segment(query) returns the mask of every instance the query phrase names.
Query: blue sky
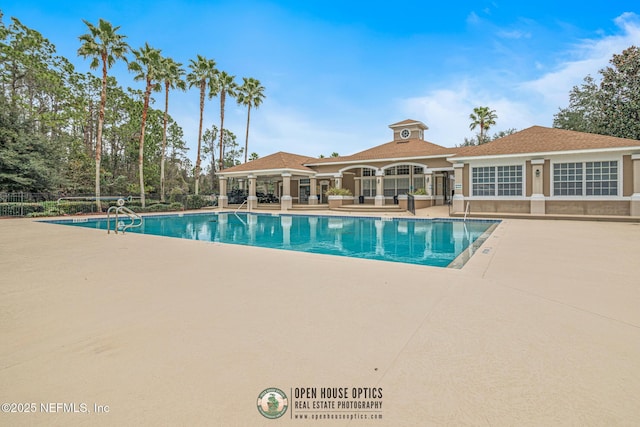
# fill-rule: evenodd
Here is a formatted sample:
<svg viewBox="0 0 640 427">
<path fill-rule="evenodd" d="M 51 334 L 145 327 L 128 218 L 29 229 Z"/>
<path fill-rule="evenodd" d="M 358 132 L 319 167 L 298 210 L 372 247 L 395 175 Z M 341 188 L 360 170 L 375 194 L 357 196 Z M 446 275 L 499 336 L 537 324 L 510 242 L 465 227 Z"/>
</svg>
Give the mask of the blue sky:
<svg viewBox="0 0 640 427">
<path fill-rule="evenodd" d="M 7 1 L 1 6 L 6 24 L 11 16 L 41 33 L 56 46 L 59 54 L 68 57 L 80 72 L 89 71 L 89 61 L 76 56 L 79 36 L 87 31 L 83 19 L 96 23 L 100 17 L 120 27 L 133 49 L 148 43 L 185 66 L 198 54 L 214 59 L 218 68 L 236 76 L 239 84 L 244 76 L 258 78 L 266 89 L 266 99 L 258 111 L 253 109 L 248 150 L 263 156 L 278 151 L 314 156 L 336 152 L 345 156 L 389 141 L 392 135 L 388 125 L 408 118 L 422 121 L 429 127 L 425 139 L 444 146 L 454 146 L 473 136 L 468 118 L 474 107 L 487 106 L 497 111 L 497 124 L 490 132 L 515 128 L 520 130 L 533 125 L 552 126 L 553 115 L 568 104 L 568 92 L 589 74 L 596 77 L 613 55 L 632 45 L 640 45 L 640 7 L 636 1 L 563 2 L 542 0 L 534 2 L 494 1 L 465 1 L 431 2 L 426 0 L 366 1 L 301 0 L 281 1 L 211 0 L 187 1 Z M 183 128 L 190 151 L 189 158 L 195 158 L 199 109 L 199 93 L 195 89 L 170 94 L 170 112 Z M 244 145 L 246 110 L 230 100 L 225 110 L 225 124 Z M 216 97 L 205 105 L 205 126 L 219 125 L 219 101 Z M 123 64 L 111 70 L 123 87 L 142 88 L 141 83 L 134 82 Z M 155 107 L 162 109 L 162 98 L 158 94 Z"/>
</svg>

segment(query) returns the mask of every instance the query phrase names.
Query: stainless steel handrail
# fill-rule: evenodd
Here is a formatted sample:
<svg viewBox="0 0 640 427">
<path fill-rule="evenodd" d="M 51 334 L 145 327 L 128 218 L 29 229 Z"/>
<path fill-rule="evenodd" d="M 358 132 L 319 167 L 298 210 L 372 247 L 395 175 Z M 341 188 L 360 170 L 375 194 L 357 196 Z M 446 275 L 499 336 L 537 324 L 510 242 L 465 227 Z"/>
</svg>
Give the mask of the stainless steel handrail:
<svg viewBox="0 0 640 427">
<path fill-rule="evenodd" d="M 130 209 L 120 204 L 120 199 L 119 201 L 119 205 L 110 207 L 107 212 L 107 228 L 108 234 L 110 234 L 111 228 L 111 213 L 113 212 L 115 216 L 114 232 L 118 235 L 119 221 L 119 214 L 124 214 L 131 220 L 130 224 L 124 224 L 121 230 L 123 234 L 130 228 L 139 227 L 143 224 L 143 218 L 139 215 Z"/>
<path fill-rule="evenodd" d="M 237 213 L 242 207 L 246 202 L 247 204 L 247 199 L 245 199 L 241 205 L 234 211 L 234 215 L 242 222 L 244 226 L 248 226 L 247 225 Z"/>
</svg>

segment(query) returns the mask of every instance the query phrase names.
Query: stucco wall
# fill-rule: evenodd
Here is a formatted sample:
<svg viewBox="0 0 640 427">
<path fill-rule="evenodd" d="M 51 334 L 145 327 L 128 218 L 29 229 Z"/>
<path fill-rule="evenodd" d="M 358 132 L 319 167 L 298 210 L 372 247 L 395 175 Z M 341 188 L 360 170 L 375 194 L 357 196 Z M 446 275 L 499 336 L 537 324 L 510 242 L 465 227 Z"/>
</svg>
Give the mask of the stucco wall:
<svg viewBox="0 0 640 427">
<path fill-rule="evenodd" d="M 470 172 L 470 166 L 469 164 L 465 164 L 463 170 L 463 196 L 465 197 L 469 197 L 470 195 L 470 176 L 469 178 Z"/>
<path fill-rule="evenodd" d="M 551 161 L 547 159 L 544 163 L 543 176 L 544 176 L 543 187 L 543 193 L 545 197 L 550 197 L 551 193 Z"/>
<path fill-rule="evenodd" d="M 512 213 L 530 213 L 530 200 L 470 200 L 470 212 L 489 212 Z"/>
<path fill-rule="evenodd" d="M 355 175 L 350 173 L 346 173 L 344 174 L 343 175 L 342 184 L 342 188 L 349 189 L 352 193 L 353 195 L 357 195 L 355 191 Z"/>
<path fill-rule="evenodd" d="M 530 160 L 525 161 L 525 180 L 526 184 L 525 189 L 525 196 L 529 198 L 532 194 L 533 190 L 532 191 L 533 183 L 533 176 L 532 169 L 533 171 L 532 165 Z"/>
<path fill-rule="evenodd" d="M 622 171 L 623 183 L 622 196 L 631 196 L 633 193 L 633 162 L 630 155 L 624 155 L 622 162 Z"/>
<path fill-rule="evenodd" d="M 630 216 L 630 205 L 629 201 L 570 201 L 546 200 L 546 214 L 561 214 L 584 215 L 603 215 L 626 216 Z"/>
</svg>

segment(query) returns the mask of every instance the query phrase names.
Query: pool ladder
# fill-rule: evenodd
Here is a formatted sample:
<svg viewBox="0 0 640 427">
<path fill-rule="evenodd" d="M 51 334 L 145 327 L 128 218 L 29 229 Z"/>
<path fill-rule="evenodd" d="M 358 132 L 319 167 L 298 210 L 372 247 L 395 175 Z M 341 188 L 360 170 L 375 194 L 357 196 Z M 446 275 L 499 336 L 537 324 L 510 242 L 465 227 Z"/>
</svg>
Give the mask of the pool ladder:
<svg viewBox="0 0 640 427">
<path fill-rule="evenodd" d="M 111 215 L 113 211 L 115 218 L 114 231 L 117 235 L 119 227 L 123 234 L 130 228 L 140 227 L 143 222 L 143 218 L 139 215 L 130 209 L 124 206 L 119 205 L 110 207 L 107 212 L 107 228 L 108 234 L 110 234 L 111 228 Z M 131 221 L 125 225 L 124 222 L 119 220 L 120 216 L 121 215 L 125 216 Z"/>
</svg>

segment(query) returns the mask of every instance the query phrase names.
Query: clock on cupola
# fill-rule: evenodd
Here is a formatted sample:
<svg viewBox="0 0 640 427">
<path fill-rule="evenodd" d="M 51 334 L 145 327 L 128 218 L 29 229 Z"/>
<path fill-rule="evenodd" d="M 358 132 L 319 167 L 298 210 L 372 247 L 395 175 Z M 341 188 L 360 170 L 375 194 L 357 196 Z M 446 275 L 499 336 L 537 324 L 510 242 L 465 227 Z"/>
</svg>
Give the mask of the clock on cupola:
<svg viewBox="0 0 640 427">
<path fill-rule="evenodd" d="M 401 143 L 402 142 L 407 142 L 414 139 L 424 140 L 424 131 L 429 128 L 423 123 L 419 121 L 413 120 L 408 119 L 388 126 L 394 131 L 394 141 Z"/>
</svg>

